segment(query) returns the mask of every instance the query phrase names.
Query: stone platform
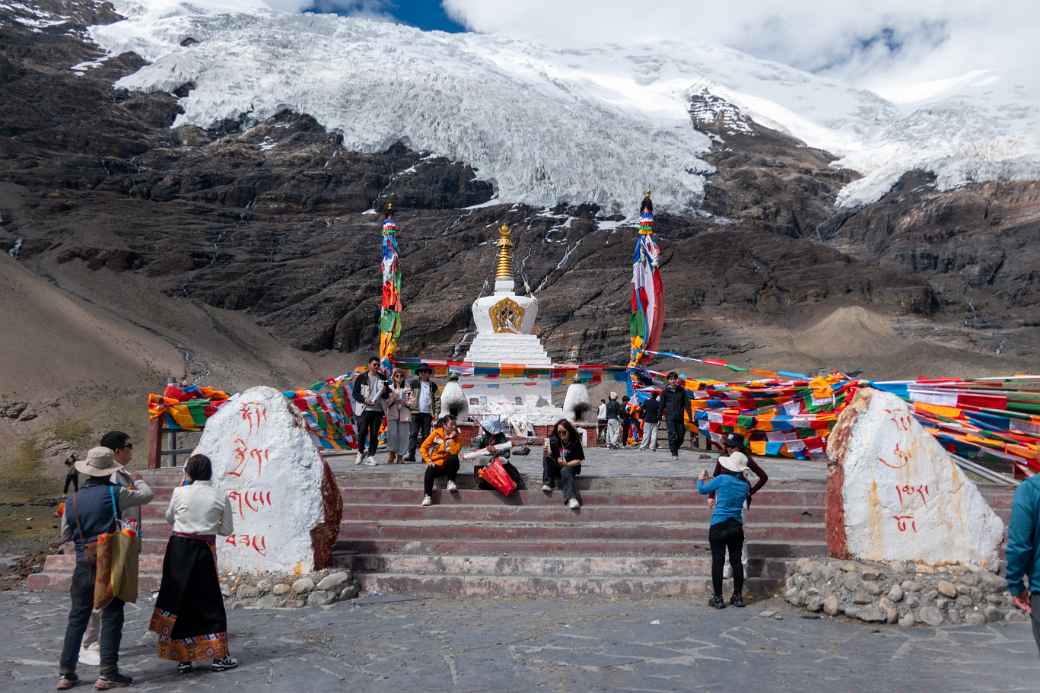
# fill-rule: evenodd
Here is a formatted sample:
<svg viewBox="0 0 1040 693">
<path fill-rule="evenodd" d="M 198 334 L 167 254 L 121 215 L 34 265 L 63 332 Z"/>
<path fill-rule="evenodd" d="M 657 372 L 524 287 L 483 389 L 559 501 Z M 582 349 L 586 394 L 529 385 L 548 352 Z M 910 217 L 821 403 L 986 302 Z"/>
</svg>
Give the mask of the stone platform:
<svg viewBox="0 0 1040 693">
<path fill-rule="evenodd" d="M 459 595 L 610 596 L 636 598 L 701 595 L 709 589 L 710 557 L 707 541 L 710 511 L 693 487 L 695 478 L 715 456 L 683 449 L 677 462 L 666 453 L 597 449 L 590 453 L 578 483 L 585 503 L 578 512 L 565 508 L 558 491 L 548 495 L 540 492 L 540 447 L 533 447 L 531 455 L 512 460 L 528 480 L 529 489 L 507 499 L 494 492 L 474 488 L 471 463 L 464 461 L 457 495 L 435 490 L 435 506 L 421 509 L 423 465 L 415 464 L 370 467 L 354 466 L 353 455 L 329 458 L 344 498 L 344 515 L 335 552 L 337 563 L 351 568 L 364 588 L 371 592 L 443 593 Z M 825 555 L 824 492 L 826 468 L 823 463 L 764 459 L 761 463 L 771 478 L 748 511 L 746 531 L 750 557 L 748 591 L 759 594 L 776 592 L 786 577 L 790 560 Z M 144 510 L 144 554 L 141 561 L 141 591 L 156 588 L 169 529 L 161 516 L 181 471 L 169 469 L 145 473 L 156 490 L 156 500 Z M 29 577 L 30 589 L 66 590 L 72 569 L 71 556 L 48 556 L 43 573 Z M 991 505 L 1006 519 L 1009 514 L 1011 491 L 982 486 Z"/>
</svg>

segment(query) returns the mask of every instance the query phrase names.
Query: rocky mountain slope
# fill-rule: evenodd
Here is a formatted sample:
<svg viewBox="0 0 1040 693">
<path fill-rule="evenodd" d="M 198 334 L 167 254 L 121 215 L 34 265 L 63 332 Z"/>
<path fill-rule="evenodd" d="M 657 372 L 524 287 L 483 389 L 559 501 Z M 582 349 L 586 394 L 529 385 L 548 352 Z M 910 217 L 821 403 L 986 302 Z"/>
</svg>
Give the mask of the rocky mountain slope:
<svg viewBox="0 0 1040 693">
<path fill-rule="evenodd" d="M 378 305 L 379 217 L 374 211 L 393 193 L 398 201 L 405 304 L 402 354 L 460 355 L 470 334 L 470 304 L 493 280 L 494 231 L 502 221 L 514 227 L 518 284 L 541 299 L 540 333 L 554 359 L 622 362 L 627 348 L 628 283 L 634 229 L 622 222 L 636 210 L 643 181 L 619 166 L 608 173 L 636 192 L 621 215 L 610 204 L 574 199 L 555 205 L 499 204 L 506 182 L 491 180 L 469 160 L 437 155 L 403 139 L 363 148 L 313 113 L 283 109 L 202 120 L 191 99 L 206 85 L 168 81 L 169 90 L 135 91 L 116 84 L 140 73 L 147 60 L 134 52 L 106 56 L 87 29 L 119 20 L 113 6 L 82 0 L 39 0 L 31 6 L 0 1 L 0 248 L 11 254 L 0 266 L 4 286 L 32 286 L 30 299 L 11 289 L 3 298 L 5 322 L 1 400 L 66 403 L 51 418 L 97 412 L 97 402 L 118 400 L 133 419 L 146 391 L 180 372 L 231 390 L 260 382 L 291 386 L 348 368 L 375 344 Z M 854 208 L 836 207 L 837 197 L 863 173 L 836 165 L 837 156 L 768 125 L 715 91 L 690 93 L 683 112 L 689 140 L 702 142 L 698 209 L 673 206 L 657 218 L 668 298 L 663 348 L 700 355 L 718 355 L 761 367 L 865 369 L 869 375 L 964 374 L 1035 370 L 1040 296 L 1040 209 L 1037 182 L 981 183 L 943 191 L 934 175 L 911 171 L 878 202 Z M 27 430 L 25 422 L 0 422 L 0 437 Z"/>
</svg>

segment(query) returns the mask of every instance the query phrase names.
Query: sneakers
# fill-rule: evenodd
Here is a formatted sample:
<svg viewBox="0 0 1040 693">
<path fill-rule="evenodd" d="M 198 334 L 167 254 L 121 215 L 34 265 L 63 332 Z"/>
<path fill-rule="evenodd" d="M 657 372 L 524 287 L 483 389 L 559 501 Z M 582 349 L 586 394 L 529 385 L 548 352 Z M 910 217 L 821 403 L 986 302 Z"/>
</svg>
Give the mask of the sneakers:
<svg viewBox="0 0 1040 693">
<path fill-rule="evenodd" d="M 409 455 L 404 458 L 404 462 L 407 463 L 412 463 L 416 462 L 416 459 L 414 455 Z"/>
<path fill-rule="evenodd" d="M 361 465 L 364 461 L 364 457 L 363 452 L 359 450 L 356 457 L 355 461 L 355 465 Z"/>
<path fill-rule="evenodd" d="M 377 466 L 377 462 L 374 457 L 370 456 L 364 459 L 363 465 L 367 466 Z"/>
<path fill-rule="evenodd" d="M 78 676 L 74 673 L 67 673 L 65 674 L 60 674 L 56 687 L 57 690 L 68 690 L 79 684 L 80 680 Z"/>
<path fill-rule="evenodd" d="M 735 607 L 739 608 L 743 608 L 746 606 L 741 594 L 733 594 L 730 600 L 730 604 Z"/>
<path fill-rule="evenodd" d="M 709 607 L 717 609 L 722 609 L 726 608 L 726 604 L 723 600 L 721 596 L 713 595 L 708 604 Z"/>
<path fill-rule="evenodd" d="M 549 493 L 553 492 L 553 487 L 548 484 L 543 484 L 541 488 L 542 492 Z"/>
<path fill-rule="evenodd" d="M 454 481 L 449 480 L 446 485 L 446 490 L 451 493 L 458 493 L 458 487 Z"/>
<path fill-rule="evenodd" d="M 111 672 L 113 673 L 103 674 L 95 681 L 95 690 L 108 690 L 118 688 L 122 688 L 130 686 L 133 682 L 132 678 L 118 672 Z"/>
<path fill-rule="evenodd" d="M 80 651 L 78 660 L 80 664 L 88 666 L 100 666 L 100 646 L 98 641 L 88 646 L 82 647 Z"/>
<path fill-rule="evenodd" d="M 427 507 L 432 505 L 432 500 L 431 496 L 427 495 L 424 495 L 421 504 L 422 507 Z"/>
<path fill-rule="evenodd" d="M 190 661 L 188 662 L 181 662 L 178 664 L 177 671 L 178 674 L 185 674 L 193 672 L 193 665 Z"/>
<path fill-rule="evenodd" d="M 576 498 L 572 498 L 567 502 L 567 507 L 573 510 L 580 509 L 580 501 Z"/>
<path fill-rule="evenodd" d="M 224 671 L 238 667 L 238 661 L 230 656 L 227 656 L 221 659 L 214 659 L 211 665 L 211 670 L 217 672 Z"/>
</svg>

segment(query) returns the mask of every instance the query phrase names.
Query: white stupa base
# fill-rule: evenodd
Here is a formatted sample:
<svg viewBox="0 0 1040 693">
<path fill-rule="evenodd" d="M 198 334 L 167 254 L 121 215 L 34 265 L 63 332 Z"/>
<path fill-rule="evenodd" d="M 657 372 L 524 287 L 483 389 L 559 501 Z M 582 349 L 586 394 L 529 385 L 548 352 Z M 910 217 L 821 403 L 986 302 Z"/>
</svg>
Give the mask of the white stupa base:
<svg viewBox="0 0 1040 693">
<path fill-rule="evenodd" d="M 544 367 L 551 367 L 551 359 L 536 335 L 530 334 L 495 333 L 478 333 L 464 358 L 466 362 L 513 364 Z"/>
<path fill-rule="evenodd" d="M 491 378 L 479 376 L 465 376 L 459 379 L 468 404 L 470 418 L 477 420 L 485 416 L 495 415 L 503 417 L 516 427 L 522 427 L 523 424 L 542 425 L 554 423 L 565 416 L 563 410 L 552 403 L 550 381 L 542 379 L 511 378 L 513 379 Z"/>
</svg>

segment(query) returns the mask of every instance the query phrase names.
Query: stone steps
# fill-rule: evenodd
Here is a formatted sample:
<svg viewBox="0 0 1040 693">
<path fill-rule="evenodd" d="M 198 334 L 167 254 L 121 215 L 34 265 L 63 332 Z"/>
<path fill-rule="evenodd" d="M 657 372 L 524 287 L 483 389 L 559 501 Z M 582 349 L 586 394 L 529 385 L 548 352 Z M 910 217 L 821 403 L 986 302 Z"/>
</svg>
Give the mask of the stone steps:
<svg viewBox="0 0 1040 693">
<path fill-rule="evenodd" d="M 519 595 L 568 598 L 590 596 L 636 599 L 675 597 L 705 597 L 711 593 L 710 579 L 701 577 L 643 577 L 633 578 L 590 575 L 579 577 L 495 576 L 443 574 L 439 575 L 379 572 L 354 574 L 365 591 L 380 593 L 439 594 L 457 596 L 483 596 L 512 597 Z M 762 595 L 770 593 L 778 587 L 780 581 L 749 577 L 745 582 L 745 594 Z M 726 581 L 725 595 L 729 593 L 731 581 Z"/>
<path fill-rule="evenodd" d="M 420 508 L 422 465 L 392 469 L 351 469 L 337 475 L 344 500 L 344 517 L 336 550 L 336 562 L 352 569 L 364 588 L 371 591 L 500 596 L 592 595 L 637 597 L 702 596 L 709 590 L 710 558 L 707 539 L 710 510 L 694 489 L 694 479 L 688 476 L 603 477 L 590 474 L 578 478 L 585 505 L 577 512 L 564 508 L 560 492 L 542 493 L 537 479 L 527 481 L 532 488 L 505 499 L 496 492 L 477 489 L 471 475 L 460 476 L 458 494 L 435 490 L 435 506 Z M 820 481 L 772 482 L 755 497 L 746 529 L 750 557 L 748 591 L 765 594 L 779 588 L 793 559 L 826 555 L 824 516 L 824 483 Z M 157 589 L 169 528 L 162 517 L 173 487 L 181 478 L 180 470 L 157 470 L 146 474 L 157 493 L 156 501 L 144 509 L 141 593 Z M 72 556 L 48 556 L 42 573 L 29 577 L 30 589 L 67 590 L 73 566 Z M 983 487 L 987 500 L 1006 521 L 1010 506 L 1010 491 Z"/>
</svg>

